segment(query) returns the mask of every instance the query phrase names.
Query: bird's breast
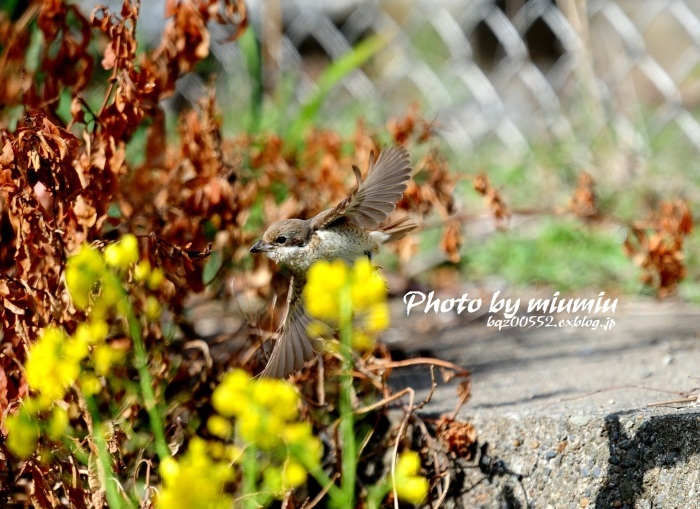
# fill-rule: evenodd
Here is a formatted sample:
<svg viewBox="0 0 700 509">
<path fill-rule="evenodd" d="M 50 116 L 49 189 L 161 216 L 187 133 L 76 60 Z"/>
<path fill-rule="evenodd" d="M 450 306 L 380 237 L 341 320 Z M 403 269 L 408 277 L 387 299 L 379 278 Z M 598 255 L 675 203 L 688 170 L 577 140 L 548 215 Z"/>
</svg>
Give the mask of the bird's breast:
<svg viewBox="0 0 700 509">
<path fill-rule="evenodd" d="M 379 245 L 365 229 L 351 225 L 344 225 L 337 227 L 317 230 L 313 233 L 309 242 L 294 253 L 293 259 L 286 260 L 288 265 L 294 270 L 301 272 L 306 272 L 314 262 L 322 260 L 342 259 L 351 264 L 358 258 L 374 254 L 378 251 Z"/>
</svg>

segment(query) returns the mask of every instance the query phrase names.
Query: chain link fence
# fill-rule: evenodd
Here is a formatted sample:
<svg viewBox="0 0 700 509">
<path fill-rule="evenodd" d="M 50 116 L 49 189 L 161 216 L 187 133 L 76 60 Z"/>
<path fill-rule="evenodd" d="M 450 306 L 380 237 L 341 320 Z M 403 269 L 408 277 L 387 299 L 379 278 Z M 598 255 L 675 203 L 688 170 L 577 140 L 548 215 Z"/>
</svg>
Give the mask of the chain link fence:
<svg viewBox="0 0 700 509">
<path fill-rule="evenodd" d="M 312 95 L 322 70 L 371 34 L 382 34 L 387 43 L 369 63 L 346 77 L 327 102 L 322 118 L 335 119 L 352 112 L 381 118 L 406 111 L 407 104 L 419 102 L 426 117 L 435 119 L 442 135 L 455 150 L 462 151 L 494 142 L 509 149 L 529 150 L 534 140 L 592 140 L 599 136 L 612 136 L 638 155 L 652 150 L 657 142 L 700 151 L 700 124 L 697 117 L 700 100 L 700 0 L 248 0 L 251 19 L 262 48 L 264 85 L 267 93 L 280 95 L 279 85 L 293 75 L 293 88 L 285 98 L 298 106 Z M 234 102 L 247 94 L 252 86 L 238 45 L 216 43 L 227 38 L 226 27 L 213 27 L 212 50 Z M 141 26 L 145 41 L 157 39 L 162 28 L 163 2 L 143 2 Z M 181 96 L 192 103 L 204 93 L 205 83 L 193 74 L 180 83 Z M 83 1 L 89 9 L 93 0 Z M 110 0 L 118 8 L 120 0 Z"/>
<path fill-rule="evenodd" d="M 360 104 L 364 112 L 399 113 L 412 101 L 420 103 L 426 116 L 435 118 L 442 134 L 454 149 L 463 150 L 496 140 L 507 148 L 526 149 L 534 139 L 565 140 L 584 132 L 591 137 L 610 127 L 635 150 L 645 151 L 660 135 L 700 149 L 700 127 L 696 112 L 700 97 L 700 2 L 696 0 L 418 0 L 353 1 L 263 0 L 250 5 L 256 31 L 261 38 L 267 90 L 272 90 L 283 75 L 296 74 L 295 99 L 302 103 L 314 90 L 319 73 L 332 61 L 349 52 L 361 40 L 376 32 L 387 38 L 386 46 L 364 67 L 348 76 L 326 105 L 325 118 L 333 118 Z M 240 76 L 243 62 L 235 47 L 215 44 L 213 52 L 227 73 Z"/>
</svg>

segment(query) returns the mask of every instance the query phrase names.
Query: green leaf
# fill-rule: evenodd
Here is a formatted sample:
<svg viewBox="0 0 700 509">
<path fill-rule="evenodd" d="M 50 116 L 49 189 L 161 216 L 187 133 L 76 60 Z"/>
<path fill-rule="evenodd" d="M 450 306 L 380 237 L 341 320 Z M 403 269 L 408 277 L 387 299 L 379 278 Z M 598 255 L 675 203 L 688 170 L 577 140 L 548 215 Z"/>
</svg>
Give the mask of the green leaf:
<svg viewBox="0 0 700 509">
<path fill-rule="evenodd" d="M 285 137 L 293 146 L 298 144 L 303 135 L 316 118 L 321 107 L 331 91 L 346 76 L 359 68 L 383 48 L 387 41 L 384 37 L 376 34 L 365 39 L 358 44 L 349 52 L 330 64 L 320 77 L 317 90 L 302 107 L 297 117 L 290 125 Z"/>
<path fill-rule="evenodd" d="M 254 134 L 259 130 L 261 120 L 264 95 L 261 46 L 257 37 L 253 26 L 249 26 L 239 39 L 238 44 L 246 65 L 251 83 L 250 112 L 250 124 L 248 128 L 250 134 Z"/>
<path fill-rule="evenodd" d="M 202 279 L 204 284 L 207 285 L 211 283 L 217 275 L 222 266 L 223 262 L 223 255 L 221 250 L 212 251 L 205 264 L 202 274 Z"/>
<path fill-rule="evenodd" d="M 116 203 L 111 203 L 108 208 L 107 213 L 108 217 L 113 218 L 121 219 L 123 216 L 121 211 L 119 207 Z"/>
</svg>

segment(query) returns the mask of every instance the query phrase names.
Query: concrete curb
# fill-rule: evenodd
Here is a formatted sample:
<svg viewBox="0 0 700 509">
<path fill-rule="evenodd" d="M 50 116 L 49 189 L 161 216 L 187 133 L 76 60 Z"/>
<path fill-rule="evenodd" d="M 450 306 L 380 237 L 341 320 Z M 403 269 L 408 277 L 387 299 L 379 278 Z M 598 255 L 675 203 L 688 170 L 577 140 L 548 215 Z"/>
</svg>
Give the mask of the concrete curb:
<svg viewBox="0 0 700 509">
<path fill-rule="evenodd" d="M 463 495 L 452 502 L 457 507 L 490 508 L 523 508 L 528 507 L 553 509 L 602 508 L 700 508 L 700 409 L 669 410 L 664 408 L 614 413 L 601 417 L 583 414 L 557 417 L 506 417 L 470 420 L 478 430 L 479 440 L 490 444 L 488 452 L 492 462 L 501 461 L 502 473 L 490 477 L 477 469 L 466 472 Z"/>
<path fill-rule="evenodd" d="M 578 328 L 512 328 L 500 331 L 486 325 L 487 316 L 467 317 L 454 314 L 418 314 L 407 318 L 401 302 L 394 306 L 394 329 L 388 341 L 398 354 L 433 356 L 456 363 L 472 372 L 472 398 L 457 415 L 476 427 L 480 444 L 488 442 L 487 459 L 479 469 L 476 460 L 456 476 L 462 486 L 450 502 L 451 507 L 480 508 L 557 508 L 700 509 L 700 409 L 690 404 L 649 408 L 647 404 L 679 399 L 684 393 L 693 392 L 700 363 L 700 308 L 684 303 L 647 300 L 621 302 L 615 315 L 616 327 L 607 331 Z M 392 374 L 396 387 L 410 386 L 417 389 L 417 401 L 426 396 L 431 382 L 427 370 L 413 368 Z M 435 417 L 453 411 L 458 398 L 449 383 L 439 387 L 423 411 Z"/>
</svg>

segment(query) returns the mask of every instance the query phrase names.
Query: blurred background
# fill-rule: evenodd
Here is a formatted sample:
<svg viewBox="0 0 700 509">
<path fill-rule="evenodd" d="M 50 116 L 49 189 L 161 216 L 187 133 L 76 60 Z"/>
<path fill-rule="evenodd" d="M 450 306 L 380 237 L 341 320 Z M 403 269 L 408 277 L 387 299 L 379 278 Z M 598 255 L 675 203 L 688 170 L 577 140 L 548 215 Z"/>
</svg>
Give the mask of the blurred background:
<svg viewBox="0 0 700 509">
<path fill-rule="evenodd" d="M 688 148 L 700 149 L 700 128 L 695 113 L 700 97 L 700 2 L 693 0 L 648 1 L 630 0 L 472 0 L 375 1 L 369 0 L 252 0 L 247 3 L 256 35 L 261 42 L 264 91 L 277 94 L 282 81 L 295 76 L 294 98 L 302 103 L 314 89 L 322 70 L 374 34 L 380 34 L 385 43 L 368 64 L 344 79 L 325 106 L 326 120 L 333 124 L 352 112 L 380 118 L 403 112 L 408 102 L 416 101 L 427 116 L 435 119 L 449 145 L 458 152 L 493 143 L 515 151 L 533 150 L 527 145 L 542 139 L 553 141 L 590 140 L 610 129 L 632 155 L 646 156 L 661 140 Z M 214 27 L 213 59 L 230 81 L 228 89 L 241 96 L 253 83 L 238 45 L 215 43 L 228 35 L 225 27 Z M 141 33 L 146 43 L 156 44 L 163 26 L 163 2 L 147 2 L 142 6 Z M 199 90 L 196 76 L 181 84 L 182 95 L 192 100 Z M 610 170 L 634 172 L 639 164 L 629 160 Z M 117 12 L 121 2 L 112 2 Z M 580 154 L 582 164 L 587 156 Z"/>
<path fill-rule="evenodd" d="M 252 125 L 254 130 L 282 132 L 308 103 L 321 94 L 324 99 L 312 124 L 352 134 L 359 117 L 375 125 L 415 107 L 437 132 L 454 171 L 467 178 L 458 186 L 459 207 L 466 234 L 462 264 L 472 280 L 496 275 L 518 285 L 550 284 L 563 289 L 594 286 L 643 293 L 636 271 L 620 247 L 640 223 L 656 217 L 661 202 L 680 198 L 691 204 L 698 200 L 700 132 L 700 0 L 333 0 L 251 0 L 247 3 L 252 27 L 237 45 L 225 41 L 231 35 L 226 26 L 211 25 L 212 45 L 206 68 L 182 78 L 170 106 L 195 105 L 206 92 L 211 72 L 217 73 L 217 99 L 225 114 L 225 124 L 233 131 Z M 573 225 L 563 216 L 583 172 L 591 175 L 597 215 L 606 219 L 593 228 Z M 509 233 L 490 235 L 497 229 L 468 178 L 484 173 L 512 212 Z M 138 34 L 145 46 L 157 46 L 164 23 L 164 2 L 143 2 Z M 409 274 L 421 273 L 447 260 L 440 252 L 426 250 L 408 268 Z M 696 301 L 700 295 L 692 269 L 680 287 L 681 295 Z M 685 246 L 688 267 L 696 260 L 697 236 L 691 235 Z M 422 245 L 434 247 L 436 238 L 427 233 Z M 121 2 L 112 0 L 112 8 L 118 11 Z M 84 2 L 88 10 L 96 2 Z"/>
</svg>

